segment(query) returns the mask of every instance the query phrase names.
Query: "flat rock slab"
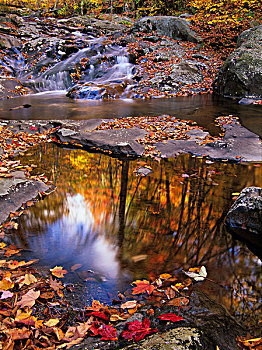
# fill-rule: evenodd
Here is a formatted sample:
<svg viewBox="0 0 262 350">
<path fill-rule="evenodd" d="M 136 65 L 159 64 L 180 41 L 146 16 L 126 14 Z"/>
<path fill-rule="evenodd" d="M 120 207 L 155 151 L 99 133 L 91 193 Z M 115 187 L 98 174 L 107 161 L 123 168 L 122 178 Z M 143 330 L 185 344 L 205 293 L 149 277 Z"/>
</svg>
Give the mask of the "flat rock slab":
<svg viewBox="0 0 262 350">
<path fill-rule="evenodd" d="M 201 145 L 201 140 L 205 137 L 206 133 L 198 129 L 189 132 L 188 135 L 191 137 L 187 140 L 170 140 L 154 144 L 161 157 L 174 157 L 182 153 L 188 153 L 198 156 L 207 156 L 212 159 L 235 161 L 262 161 L 262 144 L 259 136 L 251 132 L 242 126 L 236 123 L 224 125 L 225 130 L 225 134 L 223 139 Z M 146 131 L 139 128 L 121 129 L 93 130 L 98 126 L 98 122 L 92 125 L 91 121 L 86 121 L 87 125 L 85 128 L 85 121 L 81 121 L 80 125 L 74 124 L 72 128 L 69 123 L 65 129 L 63 126 L 65 122 L 61 122 L 63 128 L 59 128 L 54 134 L 59 141 L 64 142 L 81 144 L 84 147 L 104 151 L 108 151 L 116 156 L 122 156 L 126 155 L 133 156 L 141 156 L 145 150 L 145 146 L 136 141 L 146 135 Z"/>
<path fill-rule="evenodd" d="M 23 172 L 17 172 L 13 178 L 1 178 L 0 181 L 0 223 L 2 223 L 9 217 L 10 212 L 14 212 L 18 210 L 24 203 L 37 197 L 38 193 L 42 191 L 48 191 L 49 187 L 42 182 L 26 179 Z"/>
<path fill-rule="evenodd" d="M 108 123 L 113 120 L 105 120 L 93 119 L 80 121 L 68 120 L 38 121 L 1 121 L 3 125 L 10 127 L 12 131 L 22 131 L 34 133 L 34 126 L 40 131 L 56 127 L 56 131 L 53 134 L 59 142 L 63 143 L 67 146 L 73 147 L 80 146 L 89 151 L 96 151 L 104 152 L 116 157 L 135 156 L 133 157 L 142 156 L 145 150 L 145 145 L 138 143 L 138 139 L 143 138 L 148 132 L 138 127 L 134 127 L 129 129 L 117 129 L 97 130 L 95 129 L 103 123 Z M 188 132 L 189 139 L 185 140 L 170 140 L 156 143 L 150 145 L 155 146 L 160 157 L 167 158 L 174 157 L 182 153 L 189 153 L 196 156 L 206 156 L 215 160 L 227 160 L 231 161 L 258 162 L 262 161 L 262 144 L 259 136 L 237 123 L 223 125 L 225 132 L 223 139 L 201 144 L 207 134 L 207 132 L 197 128 L 193 129 Z"/>
</svg>

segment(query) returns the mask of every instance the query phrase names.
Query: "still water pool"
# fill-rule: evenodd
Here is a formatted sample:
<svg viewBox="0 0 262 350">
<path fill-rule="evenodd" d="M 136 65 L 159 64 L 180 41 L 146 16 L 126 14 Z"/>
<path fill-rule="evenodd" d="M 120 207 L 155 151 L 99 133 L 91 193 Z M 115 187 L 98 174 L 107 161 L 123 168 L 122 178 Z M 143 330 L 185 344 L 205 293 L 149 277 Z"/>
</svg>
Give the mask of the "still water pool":
<svg viewBox="0 0 262 350">
<path fill-rule="evenodd" d="M 182 155 L 174 159 L 163 159 L 159 163 L 150 159 L 128 160 L 121 160 L 98 154 L 94 154 L 79 150 L 69 150 L 46 144 L 28 151 L 21 161 L 26 164 L 36 164 L 35 173 L 44 173 L 57 186 L 57 190 L 29 209 L 28 213 L 21 216 L 18 229 L 7 236 L 10 243 L 14 243 L 25 249 L 25 258 L 38 258 L 42 271 L 47 271 L 56 265 L 64 267 L 68 272 L 64 279 L 64 283 L 75 283 L 81 286 L 83 303 L 89 304 L 93 298 L 108 303 L 117 292 L 125 290 L 132 280 L 157 277 L 161 273 L 202 265 L 206 266 L 209 278 L 215 282 L 206 281 L 198 285 L 213 299 L 226 306 L 232 313 L 251 326 L 256 324 L 259 314 L 261 278 L 261 261 L 243 244 L 234 240 L 225 230 L 223 223 L 227 212 L 234 200 L 233 194 L 248 186 L 261 186 L 261 164 L 230 164 L 226 162 L 215 162 L 186 155 Z M 146 164 L 151 167 L 153 172 L 147 177 L 137 176 L 135 169 Z M 71 268 L 77 264 L 78 268 L 73 272 Z"/>
</svg>

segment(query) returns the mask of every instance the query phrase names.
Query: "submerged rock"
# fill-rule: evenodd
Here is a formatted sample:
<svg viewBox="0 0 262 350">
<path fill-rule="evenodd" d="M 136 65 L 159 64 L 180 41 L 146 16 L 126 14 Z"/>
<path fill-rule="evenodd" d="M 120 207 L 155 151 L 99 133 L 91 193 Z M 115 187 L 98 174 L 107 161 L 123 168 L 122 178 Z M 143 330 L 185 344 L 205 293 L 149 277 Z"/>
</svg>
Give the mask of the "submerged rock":
<svg viewBox="0 0 262 350">
<path fill-rule="evenodd" d="M 149 17 L 144 17 L 136 21 L 132 29 L 135 33 L 136 31 L 140 32 L 151 33 L 156 30 L 157 34 L 166 36 L 172 39 L 188 41 L 196 43 L 203 41 L 195 32 L 191 30 L 189 25 L 187 21 L 183 19 L 177 17 L 171 16 L 147 16 Z"/>
<path fill-rule="evenodd" d="M 228 97 L 239 97 L 262 98 L 262 25 L 256 27 L 243 32 L 238 39 L 238 48 L 228 57 L 213 83 L 214 91 L 219 94 Z"/>
<path fill-rule="evenodd" d="M 225 224 L 230 233 L 233 233 L 236 237 L 241 239 L 245 241 L 252 251 L 253 251 L 260 257 L 262 257 L 261 249 L 262 247 L 262 188 L 256 187 L 247 187 L 241 191 L 237 199 L 230 209 L 225 220 Z"/>
</svg>

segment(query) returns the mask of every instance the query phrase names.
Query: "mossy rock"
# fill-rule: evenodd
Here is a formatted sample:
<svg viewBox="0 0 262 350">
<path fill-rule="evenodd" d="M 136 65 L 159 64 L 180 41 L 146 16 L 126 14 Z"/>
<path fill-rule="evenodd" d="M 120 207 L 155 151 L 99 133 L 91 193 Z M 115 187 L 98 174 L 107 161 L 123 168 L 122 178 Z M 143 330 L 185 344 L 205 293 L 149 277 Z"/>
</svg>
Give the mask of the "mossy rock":
<svg viewBox="0 0 262 350">
<path fill-rule="evenodd" d="M 238 39 L 238 48 L 229 56 L 220 70 L 213 84 L 215 92 L 226 97 L 233 97 L 241 98 L 245 97 L 250 98 L 262 98 L 262 25 L 261 25 L 242 33 Z"/>
</svg>

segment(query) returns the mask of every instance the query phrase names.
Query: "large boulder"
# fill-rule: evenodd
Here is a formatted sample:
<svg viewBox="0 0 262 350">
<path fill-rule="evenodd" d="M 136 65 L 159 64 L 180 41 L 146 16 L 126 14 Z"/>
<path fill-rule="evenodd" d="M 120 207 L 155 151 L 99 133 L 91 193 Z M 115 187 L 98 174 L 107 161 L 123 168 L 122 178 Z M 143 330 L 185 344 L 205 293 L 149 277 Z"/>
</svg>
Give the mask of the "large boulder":
<svg viewBox="0 0 262 350">
<path fill-rule="evenodd" d="M 243 32 L 238 39 L 238 47 L 227 59 L 222 67 L 213 83 L 214 91 L 219 94 L 228 97 L 234 97 L 241 98 L 245 97 L 256 98 L 262 98 L 262 24 L 256 27 Z"/>
<path fill-rule="evenodd" d="M 262 198 L 262 188 L 256 187 L 247 187 L 241 191 L 237 199 L 230 209 L 225 220 L 225 224 L 228 230 L 239 238 L 245 241 L 251 250 L 259 256 L 262 256 Z"/>
<path fill-rule="evenodd" d="M 177 17 L 171 16 L 150 16 L 144 17 L 136 21 L 132 29 L 135 33 L 136 31 L 141 32 L 150 33 L 153 31 L 155 31 L 160 35 L 166 36 L 173 39 L 178 40 L 188 41 L 196 43 L 203 41 L 195 32 L 191 30 L 189 25 L 187 21 L 183 19 Z"/>
</svg>

